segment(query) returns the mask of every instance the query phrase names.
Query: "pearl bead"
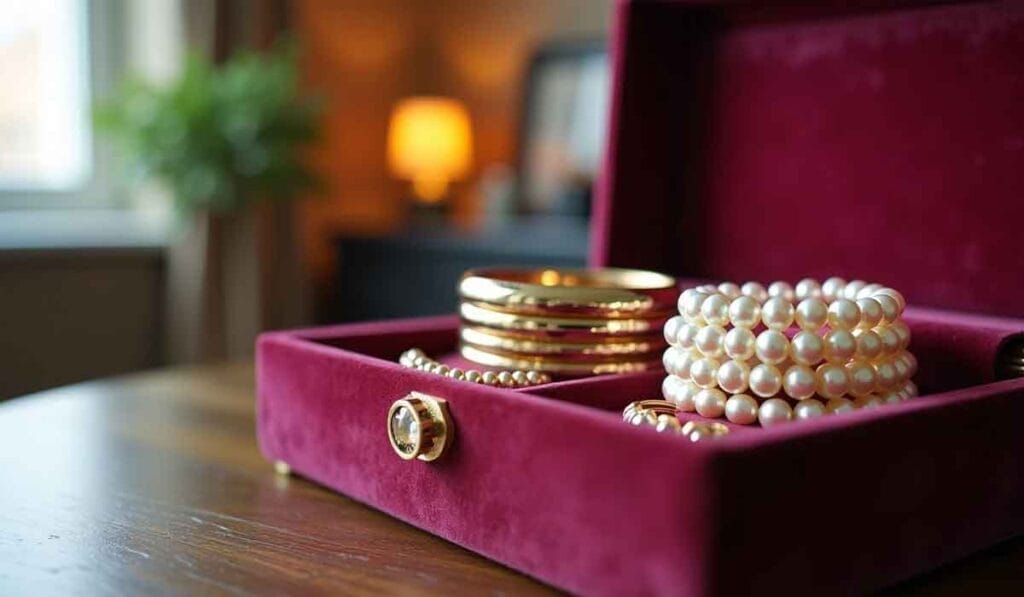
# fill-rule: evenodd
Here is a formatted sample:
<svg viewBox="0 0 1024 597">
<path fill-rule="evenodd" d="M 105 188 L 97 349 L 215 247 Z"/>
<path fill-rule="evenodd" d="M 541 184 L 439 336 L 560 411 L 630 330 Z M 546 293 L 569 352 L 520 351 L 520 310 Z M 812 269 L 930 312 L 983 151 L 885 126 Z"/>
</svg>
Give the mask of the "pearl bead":
<svg viewBox="0 0 1024 597">
<path fill-rule="evenodd" d="M 821 298 L 821 289 L 820 285 L 816 280 L 809 278 L 804 278 L 797 283 L 794 290 L 795 298 L 798 300 L 802 300 L 810 298 Z"/>
<path fill-rule="evenodd" d="M 889 326 L 880 326 L 876 331 L 879 337 L 883 354 L 894 355 L 900 350 L 900 342 L 899 335 Z"/>
<path fill-rule="evenodd" d="M 899 342 L 899 348 L 904 351 L 909 345 L 911 338 L 911 333 L 908 325 L 903 320 L 897 320 L 888 327 L 897 335 Z"/>
<path fill-rule="evenodd" d="M 908 380 L 904 385 L 904 390 L 909 396 L 913 397 L 918 395 L 918 388 L 916 384 L 912 381 Z"/>
<path fill-rule="evenodd" d="M 703 389 L 695 395 L 694 402 L 695 408 L 698 414 L 704 417 L 711 418 L 718 418 L 722 416 L 725 410 L 726 398 L 725 394 L 721 390 L 715 389 Z"/>
<path fill-rule="evenodd" d="M 693 293 L 699 292 L 694 288 L 686 288 L 680 295 L 677 300 L 677 307 L 680 314 L 685 314 L 691 301 L 693 300 Z"/>
<path fill-rule="evenodd" d="M 793 411 L 789 404 L 784 400 L 777 398 L 772 398 L 761 404 L 758 413 L 758 419 L 763 427 L 769 427 L 790 421 L 793 416 Z"/>
<path fill-rule="evenodd" d="M 717 371 L 717 378 L 718 386 L 723 390 L 731 394 L 738 394 L 747 390 L 748 385 L 749 367 L 744 363 L 733 359 L 722 364 Z"/>
<path fill-rule="evenodd" d="M 707 297 L 702 304 L 701 309 L 701 315 L 706 322 L 711 325 L 724 325 L 728 323 L 728 314 L 729 302 L 725 297 L 720 294 L 714 294 Z"/>
<path fill-rule="evenodd" d="M 705 293 L 691 289 L 685 292 L 681 296 L 679 302 L 680 312 L 689 322 L 698 322 L 703 321 L 701 313 L 701 306 L 705 300 L 709 295 Z"/>
<path fill-rule="evenodd" d="M 860 321 L 858 325 L 861 328 L 870 329 L 878 325 L 882 318 L 882 312 L 881 305 L 873 298 L 860 298 L 855 302 L 860 311 Z"/>
<path fill-rule="evenodd" d="M 695 343 L 695 338 L 701 327 L 691 323 L 683 323 L 678 330 L 676 337 L 676 345 L 682 348 L 687 349 L 693 348 Z"/>
<path fill-rule="evenodd" d="M 755 347 L 756 356 L 764 363 L 772 364 L 776 364 L 780 363 L 787 358 L 789 349 L 789 340 L 782 332 L 770 329 L 762 332 L 757 336 Z"/>
<path fill-rule="evenodd" d="M 723 351 L 723 343 L 726 332 L 721 326 L 715 325 L 709 325 L 700 329 L 695 338 L 695 346 L 704 356 L 711 357 L 718 357 L 722 355 Z"/>
<path fill-rule="evenodd" d="M 896 391 L 889 391 L 881 395 L 882 401 L 886 404 L 894 404 L 899 402 L 903 400 L 903 399 L 900 393 Z"/>
<path fill-rule="evenodd" d="M 918 369 L 918 362 L 915 356 L 911 353 L 905 350 L 902 354 L 902 358 L 906 364 L 908 369 L 908 378 L 912 378 L 916 373 Z"/>
<path fill-rule="evenodd" d="M 794 362 L 801 365 L 814 366 L 822 360 L 823 356 L 823 340 L 814 333 L 807 331 L 800 331 L 791 339 L 790 353 Z"/>
<path fill-rule="evenodd" d="M 904 359 L 897 357 L 891 362 L 896 372 L 896 378 L 898 383 L 901 383 L 905 381 L 909 378 L 909 369 Z"/>
<path fill-rule="evenodd" d="M 828 308 L 827 322 L 832 330 L 847 330 L 855 328 L 860 321 L 860 310 L 855 302 L 845 299 L 839 299 L 831 304 Z"/>
<path fill-rule="evenodd" d="M 754 423 L 757 419 L 758 411 L 758 404 L 756 400 L 747 394 L 736 394 L 727 399 L 725 406 L 725 416 L 730 422 L 738 424 L 747 425 Z"/>
<path fill-rule="evenodd" d="M 848 300 L 855 300 L 859 292 L 867 283 L 864 281 L 859 279 L 848 282 L 844 289 L 842 297 Z"/>
<path fill-rule="evenodd" d="M 750 329 L 744 328 L 733 328 L 727 332 L 723 343 L 725 352 L 730 358 L 743 361 L 750 359 L 755 353 L 756 337 Z"/>
<path fill-rule="evenodd" d="M 718 285 L 717 289 L 719 293 L 723 295 L 730 300 L 737 298 L 741 295 L 741 290 L 739 286 L 730 282 L 726 282 Z"/>
<path fill-rule="evenodd" d="M 859 299 L 873 296 L 877 292 L 884 288 L 882 285 L 876 283 L 868 284 L 860 289 L 857 294 L 856 299 Z"/>
<path fill-rule="evenodd" d="M 684 379 L 689 380 L 689 372 L 693 362 L 700 356 L 691 351 L 686 351 L 679 359 L 676 365 L 678 371 L 678 375 Z"/>
<path fill-rule="evenodd" d="M 859 329 L 853 332 L 856 342 L 856 356 L 866 360 L 873 360 L 881 354 L 882 350 L 881 338 L 873 330 Z"/>
<path fill-rule="evenodd" d="M 830 414 L 840 414 L 855 411 L 855 406 L 851 400 L 844 398 L 836 398 L 829 400 L 825 407 L 826 412 Z"/>
<path fill-rule="evenodd" d="M 796 419 L 800 420 L 804 420 L 821 416 L 825 414 L 825 407 L 821 402 L 815 399 L 808 399 L 800 402 L 794 407 L 794 414 Z"/>
<path fill-rule="evenodd" d="M 855 408 L 860 409 L 874 408 L 877 407 L 882 406 L 883 403 L 879 396 L 873 394 L 869 394 L 864 396 L 859 397 L 854 400 L 854 404 Z"/>
<path fill-rule="evenodd" d="M 716 285 L 710 284 L 706 284 L 697 287 L 697 291 L 698 290 L 707 294 L 714 294 L 718 292 Z"/>
<path fill-rule="evenodd" d="M 676 394 L 676 403 L 679 411 L 684 412 L 693 412 L 695 409 L 694 403 L 695 397 L 700 390 L 700 388 L 690 381 L 684 381 L 680 387 Z"/>
<path fill-rule="evenodd" d="M 855 396 L 861 396 L 866 395 L 874 391 L 877 381 L 877 375 L 875 369 L 870 364 L 860 360 L 856 360 L 846 365 L 845 368 L 849 378 L 849 393 Z"/>
<path fill-rule="evenodd" d="M 843 329 L 837 329 L 829 332 L 823 337 L 823 355 L 826 360 L 831 363 L 844 363 L 850 359 L 856 353 L 856 341 L 851 332 Z"/>
<path fill-rule="evenodd" d="M 664 351 L 662 360 L 663 366 L 668 373 L 673 374 L 679 373 L 675 369 L 676 353 L 682 350 L 674 346 L 671 346 Z"/>
<path fill-rule="evenodd" d="M 900 313 L 906 308 L 906 300 L 901 293 L 891 288 L 882 288 L 874 293 L 873 297 L 882 294 L 889 296 L 895 300 L 898 304 Z"/>
<path fill-rule="evenodd" d="M 681 316 L 674 316 L 667 320 L 663 329 L 665 340 L 671 345 L 676 345 L 678 342 L 678 333 L 680 328 L 685 322 Z"/>
<path fill-rule="evenodd" d="M 767 292 L 769 297 L 779 297 L 789 303 L 793 302 L 795 298 L 795 293 L 792 287 L 787 282 L 777 281 L 769 285 Z"/>
<path fill-rule="evenodd" d="M 827 303 L 830 303 L 842 296 L 843 288 L 844 290 L 846 282 L 843 278 L 835 277 L 830 277 L 821 285 L 822 297 Z"/>
<path fill-rule="evenodd" d="M 880 361 L 873 365 L 876 373 L 877 379 L 876 383 L 878 388 L 885 389 L 891 389 L 900 381 L 897 376 L 895 367 L 888 361 Z"/>
<path fill-rule="evenodd" d="M 797 324 L 801 329 L 814 332 L 818 331 L 826 323 L 828 316 L 828 307 L 822 299 L 814 297 L 810 297 L 801 301 L 796 308 L 795 313 L 795 320 Z"/>
<path fill-rule="evenodd" d="M 747 282 L 742 285 L 741 290 L 742 294 L 752 298 L 759 304 L 763 303 L 768 298 L 768 294 L 764 286 L 756 282 Z"/>
<path fill-rule="evenodd" d="M 754 328 L 760 321 L 761 313 L 761 306 L 756 300 L 748 296 L 742 296 L 732 300 L 729 306 L 729 319 L 734 327 Z"/>
<path fill-rule="evenodd" d="M 719 366 L 719 362 L 713 358 L 707 357 L 695 360 L 690 368 L 690 377 L 692 381 L 702 388 L 710 388 L 715 386 L 717 382 L 716 377 Z"/>
<path fill-rule="evenodd" d="M 751 392 L 760 397 L 765 398 L 772 396 L 778 393 L 782 385 L 782 377 L 780 371 L 775 366 L 768 364 L 759 364 L 749 371 L 748 382 Z"/>
<path fill-rule="evenodd" d="M 762 307 L 761 313 L 762 321 L 767 328 L 774 330 L 785 330 L 792 324 L 794 317 L 794 308 L 791 302 L 781 297 L 772 297 L 766 301 Z"/>
<path fill-rule="evenodd" d="M 825 398 L 829 399 L 840 398 L 849 391 L 850 380 L 846 369 L 842 366 L 826 363 L 818 367 L 815 373 L 816 379 L 816 389 L 818 394 Z"/>
<path fill-rule="evenodd" d="M 816 390 L 816 379 L 815 372 L 807 366 L 799 365 L 795 365 L 788 368 L 783 376 L 783 388 L 790 397 L 796 400 L 803 400 L 812 397 Z"/>
<path fill-rule="evenodd" d="M 898 318 L 901 313 L 901 310 L 898 303 L 893 297 L 886 294 L 878 294 L 873 297 L 880 305 L 882 312 L 882 321 L 887 324 L 891 324 Z"/>
</svg>

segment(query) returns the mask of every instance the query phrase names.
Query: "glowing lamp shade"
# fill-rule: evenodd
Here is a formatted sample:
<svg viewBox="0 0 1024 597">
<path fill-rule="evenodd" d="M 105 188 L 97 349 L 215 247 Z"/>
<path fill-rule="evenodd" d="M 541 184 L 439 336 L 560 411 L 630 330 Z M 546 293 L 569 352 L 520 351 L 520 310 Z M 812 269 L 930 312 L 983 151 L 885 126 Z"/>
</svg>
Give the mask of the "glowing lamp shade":
<svg viewBox="0 0 1024 597">
<path fill-rule="evenodd" d="M 471 167 L 472 135 L 468 114 L 464 106 L 456 100 L 433 97 L 416 97 L 400 101 L 394 108 L 389 125 L 387 149 L 389 167 L 397 177 L 411 180 L 416 198 L 427 203 L 438 202 L 445 197 L 450 182 L 465 177 Z"/>
</svg>

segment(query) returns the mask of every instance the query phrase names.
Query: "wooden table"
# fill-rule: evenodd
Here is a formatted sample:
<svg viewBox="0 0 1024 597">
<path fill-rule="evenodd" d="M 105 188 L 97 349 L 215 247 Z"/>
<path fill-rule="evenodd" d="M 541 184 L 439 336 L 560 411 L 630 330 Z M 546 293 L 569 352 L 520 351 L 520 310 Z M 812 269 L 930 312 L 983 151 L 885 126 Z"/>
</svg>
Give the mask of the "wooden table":
<svg viewBox="0 0 1024 597">
<path fill-rule="evenodd" d="M 394 593 L 471 594 L 488 593 L 539 594 L 554 591 L 526 577 L 303 480 L 276 475 L 255 448 L 252 367 L 246 364 L 149 372 L 71 386 L 0 403 L 0 595 L 73 594 L 204 593 L 229 594 Z M 902 593 L 955 594 L 968 587 L 982 593 L 1024 590 L 1024 540 L 1016 540 L 895 589 Z"/>
</svg>

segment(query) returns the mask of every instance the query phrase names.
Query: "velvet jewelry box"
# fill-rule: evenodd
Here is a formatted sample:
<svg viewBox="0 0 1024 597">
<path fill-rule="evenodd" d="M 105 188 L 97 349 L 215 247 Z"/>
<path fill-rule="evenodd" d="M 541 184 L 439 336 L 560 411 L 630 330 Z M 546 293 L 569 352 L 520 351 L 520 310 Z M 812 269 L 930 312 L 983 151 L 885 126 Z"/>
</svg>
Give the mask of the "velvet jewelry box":
<svg viewBox="0 0 1024 597">
<path fill-rule="evenodd" d="M 889 284 L 905 293 L 922 396 L 908 402 L 769 428 L 737 427 L 721 439 L 696 443 L 621 422 L 621 409 L 632 400 L 659 397 L 662 374 L 648 373 L 565 380 L 521 390 L 486 387 L 404 368 L 397 357 L 411 346 L 443 359 L 455 359 L 458 321 L 454 316 L 265 333 L 258 342 L 258 433 L 265 457 L 287 463 L 294 472 L 555 586 L 587 594 L 718 594 L 784 589 L 793 594 L 858 593 L 905 579 L 1024 532 L 1024 378 L 997 380 L 1013 369 L 1024 338 L 1024 201 L 1024 15 L 1019 4 L 980 3 L 933 6 L 837 3 L 815 8 L 623 1 L 616 6 L 611 137 L 592 232 L 591 264 L 650 268 L 693 278 L 772 281 L 838 275 Z M 387 439 L 387 415 L 391 404 L 414 391 L 446 399 L 456 431 L 453 446 L 435 462 L 399 460 Z"/>
</svg>

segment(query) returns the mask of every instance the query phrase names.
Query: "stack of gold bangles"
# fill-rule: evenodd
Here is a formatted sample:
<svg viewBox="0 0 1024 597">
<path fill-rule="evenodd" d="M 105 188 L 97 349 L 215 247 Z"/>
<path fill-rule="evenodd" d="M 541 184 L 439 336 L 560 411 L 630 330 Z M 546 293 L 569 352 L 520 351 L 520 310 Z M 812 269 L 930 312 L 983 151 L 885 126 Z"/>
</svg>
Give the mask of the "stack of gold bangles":
<svg viewBox="0 0 1024 597">
<path fill-rule="evenodd" d="M 465 359 L 487 367 L 538 371 L 563 376 L 574 376 L 654 370 L 660 367 L 662 350 L 667 346 L 662 331 L 664 324 L 673 314 L 677 296 L 676 281 L 671 277 L 653 272 L 621 269 L 531 269 L 492 268 L 467 271 L 459 284 L 461 326 L 460 331 L 460 352 Z"/>
<path fill-rule="evenodd" d="M 735 424 L 772 424 L 902 401 L 918 394 L 912 378 L 918 362 L 907 349 L 911 332 L 901 318 L 906 302 L 898 291 L 876 284 L 831 278 L 820 284 L 807 278 L 794 287 L 779 281 L 766 288 L 759 283 L 707 285 L 688 289 L 678 298 L 679 315 L 670 319 L 663 330 L 670 345 L 663 357 L 667 373 L 662 394 L 682 412 L 695 412 L 709 418 L 724 417 Z"/>
</svg>

